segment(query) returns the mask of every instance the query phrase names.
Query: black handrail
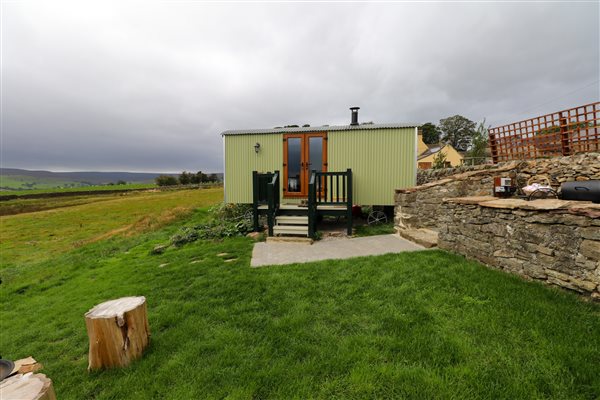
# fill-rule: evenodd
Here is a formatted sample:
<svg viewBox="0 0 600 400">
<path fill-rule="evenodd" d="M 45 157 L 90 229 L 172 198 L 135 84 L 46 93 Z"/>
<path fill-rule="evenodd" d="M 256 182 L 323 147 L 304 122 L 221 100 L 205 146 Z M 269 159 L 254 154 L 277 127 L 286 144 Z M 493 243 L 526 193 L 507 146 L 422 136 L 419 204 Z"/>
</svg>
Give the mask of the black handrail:
<svg viewBox="0 0 600 400">
<path fill-rule="evenodd" d="M 318 206 L 335 205 L 346 205 L 346 214 L 348 222 L 348 235 L 352 234 L 352 208 L 353 204 L 352 181 L 352 170 L 348 169 L 343 172 L 320 172 L 313 169 L 309 183 L 309 235 L 313 236 L 315 231 L 316 215 L 318 210 Z"/>
<path fill-rule="evenodd" d="M 352 195 L 351 190 L 351 183 L 352 173 L 351 169 L 347 169 L 347 171 L 339 172 L 323 172 L 313 171 L 314 181 L 310 179 L 315 185 L 315 195 L 314 200 L 320 205 L 342 205 L 347 204 Z"/>
<path fill-rule="evenodd" d="M 308 204 L 308 236 L 314 239 L 316 227 L 316 194 L 315 185 L 316 175 L 316 171 L 313 170 L 309 181 Z"/>
<path fill-rule="evenodd" d="M 275 171 L 273 175 L 272 179 L 267 185 L 268 207 L 268 232 L 269 236 L 273 236 L 273 228 L 276 214 L 279 207 L 280 202 L 279 189 L 279 171 Z"/>
<path fill-rule="evenodd" d="M 253 188 L 253 223 L 255 232 L 259 230 L 259 206 L 267 206 L 267 214 L 270 234 L 272 234 L 272 229 L 274 218 L 280 203 L 279 188 L 280 188 L 279 171 L 260 173 L 254 170 L 252 174 Z"/>
</svg>

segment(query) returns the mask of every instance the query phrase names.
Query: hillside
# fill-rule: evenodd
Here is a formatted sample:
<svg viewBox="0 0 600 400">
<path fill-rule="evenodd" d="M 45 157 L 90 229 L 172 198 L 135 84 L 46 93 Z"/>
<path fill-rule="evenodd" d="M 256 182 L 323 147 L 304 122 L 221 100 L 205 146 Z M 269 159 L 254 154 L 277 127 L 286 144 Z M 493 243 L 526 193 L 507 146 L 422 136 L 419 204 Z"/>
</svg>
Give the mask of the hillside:
<svg viewBox="0 0 600 400">
<path fill-rule="evenodd" d="M 28 170 L 12 168 L 0 168 L 0 189 L 9 190 L 18 190 L 43 189 L 61 187 L 76 187 L 114 183 L 120 181 L 124 181 L 128 183 L 152 183 L 156 177 L 164 174 L 158 173 L 111 172 L 81 171 L 83 172 L 56 172 L 40 170 Z M 217 174 L 222 180 L 222 173 Z M 166 173 L 163 175 L 175 175 Z"/>
</svg>

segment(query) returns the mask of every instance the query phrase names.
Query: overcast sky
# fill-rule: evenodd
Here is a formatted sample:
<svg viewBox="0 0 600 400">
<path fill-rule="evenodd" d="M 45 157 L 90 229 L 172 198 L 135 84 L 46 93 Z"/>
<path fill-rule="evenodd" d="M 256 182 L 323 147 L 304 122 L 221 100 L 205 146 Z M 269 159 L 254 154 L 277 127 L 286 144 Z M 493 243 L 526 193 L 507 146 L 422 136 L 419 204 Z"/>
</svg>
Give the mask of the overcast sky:
<svg viewBox="0 0 600 400">
<path fill-rule="evenodd" d="M 209 4 L 192 1 L 96 1 L 2 1 L 2 166 L 32 169 L 176 172 L 183 170 L 222 171 L 222 130 L 248 128 L 267 128 L 289 124 L 349 124 L 349 106 L 360 105 L 360 121 L 389 122 L 428 122 L 456 114 L 498 125 L 599 100 L 600 96 L 599 2 L 531 3 L 308 3 L 247 3 Z"/>
</svg>

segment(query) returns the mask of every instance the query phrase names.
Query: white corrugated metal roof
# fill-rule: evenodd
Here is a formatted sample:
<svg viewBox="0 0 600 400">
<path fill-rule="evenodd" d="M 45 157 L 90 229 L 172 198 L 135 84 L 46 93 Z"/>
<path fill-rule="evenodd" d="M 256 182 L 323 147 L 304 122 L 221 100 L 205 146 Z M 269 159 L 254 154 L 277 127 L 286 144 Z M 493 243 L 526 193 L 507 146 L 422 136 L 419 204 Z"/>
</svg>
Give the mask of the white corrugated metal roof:
<svg viewBox="0 0 600 400">
<path fill-rule="evenodd" d="M 402 128 L 409 128 L 420 127 L 422 124 L 412 123 L 391 123 L 389 124 L 372 124 L 354 125 L 332 126 L 321 126 L 301 127 L 285 128 L 263 129 L 232 130 L 228 130 L 221 133 L 222 136 L 227 135 L 240 135 L 263 134 L 293 133 L 300 132 L 319 132 L 328 131 L 351 130 L 368 130 L 379 129 Z"/>
</svg>

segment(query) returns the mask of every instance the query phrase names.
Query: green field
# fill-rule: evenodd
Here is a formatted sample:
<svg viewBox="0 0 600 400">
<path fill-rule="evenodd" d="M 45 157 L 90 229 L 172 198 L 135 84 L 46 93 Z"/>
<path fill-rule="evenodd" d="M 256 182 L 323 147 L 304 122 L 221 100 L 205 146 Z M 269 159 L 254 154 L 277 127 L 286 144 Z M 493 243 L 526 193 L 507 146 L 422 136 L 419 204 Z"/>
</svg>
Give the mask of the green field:
<svg viewBox="0 0 600 400">
<path fill-rule="evenodd" d="M 157 192 L 128 193 L 127 195 L 114 195 L 107 198 L 103 196 L 88 196 L 80 199 L 81 204 L 35 212 L 0 217 L 2 228 L 0 232 L 0 252 L 3 260 L 25 262 L 46 259 L 92 242 L 108 238 L 114 235 L 132 235 L 159 227 L 182 217 L 195 208 L 218 202 L 222 197 L 222 188 Z M 43 199 L 49 206 L 61 204 L 62 198 L 55 199 Z"/>
<path fill-rule="evenodd" d="M 52 189 L 61 186 L 63 187 L 68 186 L 81 186 L 83 183 L 64 179 L 38 177 L 34 177 L 22 175 L 0 175 L 0 187 L 6 189 L 18 189 L 23 190 L 42 189 Z"/>
<path fill-rule="evenodd" d="M 154 246 L 168 242 L 181 226 L 198 224 L 211 218 L 205 207 L 222 199 L 222 189 L 142 194 L 37 212 L 2 217 L 0 284 L 0 346 L 3 358 L 16 359 L 32 355 L 45 366 L 43 372 L 53 379 L 58 399 L 192 399 L 217 398 L 262 399 L 315 398 L 332 399 L 398 398 L 431 399 L 598 399 L 600 394 L 600 305 L 584 301 L 571 293 L 526 281 L 439 250 L 254 269 L 249 267 L 253 242 L 246 238 L 230 238 L 214 241 L 199 241 L 155 255 L 149 255 Z M 83 314 L 100 301 L 131 295 L 146 295 L 152 343 L 142 358 L 126 368 L 87 373 L 87 339 Z M 188 210 L 181 213 L 172 211 L 178 206 Z"/>
<path fill-rule="evenodd" d="M 152 189 L 158 187 L 153 183 L 136 183 L 134 184 L 112 185 L 94 185 L 70 187 L 69 188 L 52 186 L 45 187 L 36 186 L 36 189 L 18 190 L 4 190 L 0 191 L 0 195 L 27 195 L 31 194 L 54 193 L 83 192 L 113 191 L 118 190 L 124 191 L 136 189 Z"/>
</svg>

